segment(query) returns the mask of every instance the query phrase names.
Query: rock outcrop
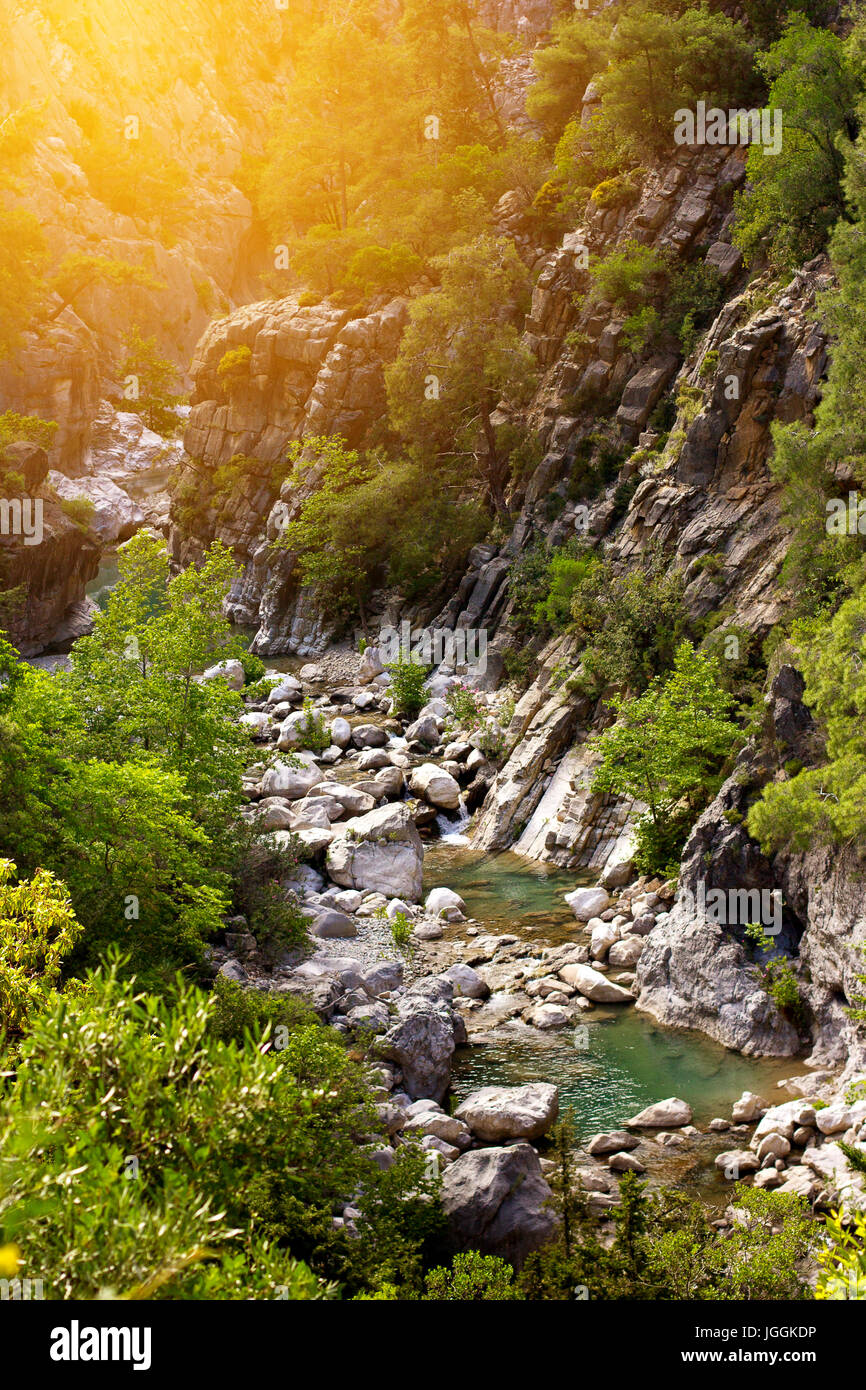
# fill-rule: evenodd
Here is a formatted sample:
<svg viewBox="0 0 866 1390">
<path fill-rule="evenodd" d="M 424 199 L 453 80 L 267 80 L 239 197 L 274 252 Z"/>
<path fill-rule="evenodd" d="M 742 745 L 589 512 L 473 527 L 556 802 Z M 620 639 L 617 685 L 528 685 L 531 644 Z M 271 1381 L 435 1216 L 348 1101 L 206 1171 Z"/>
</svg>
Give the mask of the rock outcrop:
<svg viewBox="0 0 866 1390">
<path fill-rule="evenodd" d="M 290 652 L 319 656 L 329 640 L 330 627 L 299 583 L 292 553 L 271 550 L 319 480 L 314 468 L 301 488 L 288 484 L 286 458 L 289 443 L 306 437 L 338 435 L 355 445 L 384 410 L 384 366 L 395 355 L 408 310 L 403 300 L 391 300 L 360 320 L 330 307 L 299 308 L 293 299 L 251 305 L 212 325 L 200 343 L 191 369 L 195 382 L 185 443 L 187 457 L 175 484 L 171 543 L 174 561 L 185 564 L 215 537 L 232 546 L 244 573 L 230 596 L 228 612 L 235 620 L 258 628 L 252 649 L 267 654 Z M 227 353 L 240 353 L 238 368 L 224 372 Z M 229 474 L 221 487 L 220 468 Z"/>
</svg>

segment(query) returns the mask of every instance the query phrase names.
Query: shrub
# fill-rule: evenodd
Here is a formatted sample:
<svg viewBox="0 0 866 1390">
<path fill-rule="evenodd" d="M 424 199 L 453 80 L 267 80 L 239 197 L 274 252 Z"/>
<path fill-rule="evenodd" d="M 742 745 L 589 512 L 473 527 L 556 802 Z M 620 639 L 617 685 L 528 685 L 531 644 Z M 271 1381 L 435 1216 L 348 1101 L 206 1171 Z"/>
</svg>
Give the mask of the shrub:
<svg viewBox="0 0 866 1390">
<path fill-rule="evenodd" d="M 354 1193 L 367 1218 L 363 1244 L 367 1270 L 409 1271 L 418 1254 L 411 1224 L 419 1220 L 408 1204 L 408 1233 L 401 1232 L 395 1192 L 415 1181 L 430 1223 L 436 1216 L 432 1187 L 415 1164 L 399 1157 L 390 1175 L 380 1175 L 356 1137 L 378 1130 L 367 1081 L 333 1031 L 317 1025 L 290 1027 L 283 1048 L 263 1049 L 218 1016 L 216 998 L 209 999 L 178 977 L 172 1000 L 144 995 L 112 967 L 89 976 L 83 998 L 59 1000 L 35 1019 L 6 1093 L 0 1133 L 0 1244 L 15 1240 L 24 1270 L 39 1268 L 51 1297 L 92 1299 L 107 1291 L 163 1298 L 276 1296 L 280 1285 L 301 1297 L 323 1296 L 317 1281 L 297 1269 L 278 1210 L 280 1195 L 291 1193 L 306 1218 L 304 1247 L 321 1265 L 328 1262 L 327 1242 L 317 1240 L 311 1217 L 330 1213 L 337 1197 Z M 213 1034 L 232 1032 L 230 1042 Z"/>
<path fill-rule="evenodd" d="M 60 504 L 62 512 L 82 531 L 86 532 L 91 525 L 95 511 L 95 504 L 91 499 L 83 496 L 67 499 L 61 499 Z"/>
<path fill-rule="evenodd" d="M 232 349 L 227 349 L 221 358 L 217 368 L 217 376 L 228 393 L 248 377 L 252 353 L 250 347 L 245 344 Z"/>
<path fill-rule="evenodd" d="M 301 746 L 314 752 L 319 753 L 324 752 L 330 745 L 330 736 L 327 730 L 324 717 L 320 711 L 316 710 L 310 697 L 306 697 L 303 702 L 302 711 L 305 717 L 299 728 L 301 735 Z"/>
<path fill-rule="evenodd" d="M 425 685 L 429 667 L 411 657 L 406 658 L 401 654 L 395 662 L 388 665 L 387 669 L 391 677 L 390 693 L 394 702 L 394 712 L 404 718 L 413 719 L 428 700 L 428 692 Z"/>
<path fill-rule="evenodd" d="M 17 868 L 10 860 L 0 859 L 0 1034 L 19 1034 L 25 1031 L 30 1017 L 53 1000 L 64 960 L 84 930 L 76 919 L 66 887 L 49 871 L 40 868 L 31 879 L 13 883 Z"/>
<path fill-rule="evenodd" d="M 470 687 L 459 684 L 450 687 L 445 696 L 445 701 L 448 712 L 448 721 L 453 727 L 462 729 L 471 728 L 482 714 L 482 708 L 477 699 L 476 692 Z"/>
<path fill-rule="evenodd" d="M 265 664 L 258 656 L 244 649 L 239 655 L 239 659 L 243 668 L 246 688 L 260 681 L 265 675 Z"/>
<path fill-rule="evenodd" d="M 518 1299 L 520 1296 L 514 1284 L 514 1270 L 510 1264 L 498 1257 L 483 1255 L 475 1250 L 455 1255 L 450 1268 L 439 1267 L 431 1271 L 426 1278 L 424 1299 L 439 1301 L 505 1301 Z"/>
</svg>

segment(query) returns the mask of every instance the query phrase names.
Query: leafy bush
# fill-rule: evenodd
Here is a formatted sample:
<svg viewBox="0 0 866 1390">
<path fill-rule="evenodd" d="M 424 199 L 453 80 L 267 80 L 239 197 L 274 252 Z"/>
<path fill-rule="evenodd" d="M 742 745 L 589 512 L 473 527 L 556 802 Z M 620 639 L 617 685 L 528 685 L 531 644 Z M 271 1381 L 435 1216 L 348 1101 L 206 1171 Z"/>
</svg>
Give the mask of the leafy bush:
<svg viewBox="0 0 866 1390">
<path fill-rule="evenodd" d="M 506 1261 L 497 1257 L 483 1255 L 476 1251 L 468 1251 L 454 1256 L 450 1268 L 439 1267 L 431 1271 L 426 1278 L 424 1299 L 438 1301 L 510 1301 L 520 1297 L 514 1283 L 514 1270 Z"/>
<path fill-rule="evenodd" d="M 87 531 L 92 523 L 95 511 L 95 505 L 92 499 L 82 496 L 73 498 L 65 498 L 60 500 L 60 507 L 63 513 L 82 531 Z"/>
<path fill-rule="evenodd" d="M 82 932 L 81 924 L 77 922 L 65 886 L 48 871 L 40 868 L 31 879 L 14 883 L 16 865 L 0 858 L 0 1037 L 25 1032 L 30 1017 L 53 1000 L 63 964 Z"/>
<path fill-rule="evenodd" d="M 394 712 L 404 718 L 413 720 L 430 696 L 425 684 L 430 667 L 411 656 L 405 657 L 401 652 L 396 662 L 389 664 L 386 668 L 391 678 L 390 693 L 394 702 Z"/>
<path fill-rule="evenodd" d="M 301 737 L 301 746 L 317 753 L 323 753 L 330 745 L 330 737 L 323 714 L 315 708 L 310 697 L 306 697 L 303 702 L 302 709 L 304 720 L 298 726 Z"/>
<path fill-rule="evenodd" d="M 265 663 L 256 655 L 244 649 L 238 656 L 243 668 L 246 688 L 258 682 L 265 676 Z"/>
<path fill-rule="evenodd" d="M 94 1298 L 106 1291 L 159 1298 L 252 1297 L 324 1297 L 335 1292 L 295 1264 L 301 1249 L 321 1273 L 329 1267 L 354 1289 L 419 1277 L 423 1239 L 442 1221 L 435 1200 L 437 1184 L 424 1174 L 425 1152 L 408 1144 L 387 1175 L 379 1171 L 356 1136 L 379 1131 L 366 1077 L 332 1029 L 287 1020 L 281 1047 L 262 1045 L 238 1020 L 235 1000 L 208 998 L 178 977 L 171 1000 L 145 995 L 113 967 L 89 976 L 83 997 L 58 1000 L 34 1019 L 6 1093 L 0 1133 L 0 1244 L 15 1241 L 25 1273 L 38 1268 L 49 1298 Z M 334 1232 L 333 1203 L 351 1197 L 362 1212 L 357 1240 Z M 74 1179 L 75 1202 L 67 1200 Z"/>
<path fill-rule="evenodd" d="M 482 714 L 482 707 L 478 701 L 476 693 L 471 687 L 461 684 L 457 684 L 450 687 L 446 693 L 445 700 L 448 712 L 448 722 L 457 729 L 465 729 L 473 727 Z"/>
</svg>

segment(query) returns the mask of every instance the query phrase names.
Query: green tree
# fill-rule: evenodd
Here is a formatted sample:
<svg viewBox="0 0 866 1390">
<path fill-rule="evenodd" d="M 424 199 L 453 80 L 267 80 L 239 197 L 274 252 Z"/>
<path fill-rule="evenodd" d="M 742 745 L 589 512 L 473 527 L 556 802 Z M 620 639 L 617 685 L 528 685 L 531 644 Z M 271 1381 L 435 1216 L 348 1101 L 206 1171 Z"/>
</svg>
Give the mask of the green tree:
<svg viewBox="0 0 866 1390">
<path fill-rule="evenodd" d="M 391 421 L 422 458 L 452 466 L 458 461 L 470 469 L 505 525 L 511 520 L 506 499 L 509 465 L 498 436 L 496 414 L 503 396 L 514 407 L 527 401 L 536 377 L 534 358 L 522 342 L 512 317 L 527 293 L 527 275 L 511 242 L 483 236 L 438 261 L 442 288 L 415 301 L 395 362 L 385 371 Z"/>
<path fill-rule="evenodd" d="M 781 782 L 769 783 L 747 816 L 748 831 L 766 848 L 776 849 L 784 845 L 800 850 L 818 841 L 826 843 L 862 842 L 866 788 L 866 740 L 863 733 L 863 711 L 866 698 L 866 590 L 862 590 L 842 604 L 828 624 L 815 619 L 795 625 L 792 637 L 806 685 L 804 699 L 820 725 L 826 752 L 819 766 L 805 769 Z"/>
<path fill-rule="evenodd" d="M 648 147 L 658 154 L 670 148 L 674 129 L 674 113 L 681 108 L 693 108 L 698 100 L 727 109 L 752 90 L 753 50 L 740 25 L 705 3 L 695 6 L 672 6 L 640 0 L 619 16 L 608 45 L 609 64 L 598 80 L 606 125 L 616 131 L 619 143 L 636 157 Z"/>
<path fill-rule="evenodd" d="M 829 231 L 843 211 L 844 135 L 849 128 L 857 90 L 854 67 L 844 41 L 830 30 L 813 28 L 801 14 L 790 18 L 780 39 L 756 61 L 770 85 L 768 107 L 782 119 L 783 141 L 781 153 L 769 158 L 760 146 L 752 146 L 747 161 L 748 187 L 737 197 L 734 242 L 750 260 L 764 251 L 776 265 L 786 268 L 799 264 L 823 248 Z"/>
<path fill-rule="evenodd" d="M 384 580 L 400 587 L 407 596 L 420 595 L 453 573 L 472 544 L 483 534 L 484 520 L 478 507 L 460 496 L 457 480 L 446 476 L 434 490 L 419 463 L 408 461 L 389 462 L 375 454 L 350 449 L 337 437 L 310 438 L 290 446 L 288 458 L 292 471 L 283 492 L 293 498 L 293 516 L 274 545 L 296 555 L 303 584 L 309 585 L 328 612 L 346 622 L 357 613 L 366 632 L 366 599 L 377 582 Z"/>
<path fill-rule="evenodd" d="M 177 431 L 180 419 L 176 408 L 185 397 L 176 390 L 178 375 L 176 366 L 159 352 L 155 335 L 145 338 L 135 325 L 123 336 L 125 355 L 120 368 L 120 375 L 134 386 L 134 394 L 126 397 L 134 412 L 141 414 L 148 428 L 164 435 L 171 435 Z"/>
<path fill-rule="evenodd" d="M 684 642 L 678 647 L 670 676 L 656 678 L 643 695 L 634 699 L 612 696 L 609 703 L 618 721 L 593 742 L 602 758 L 592 784 L 594 791 L 634 797 L 648 808 L 638 827 L 641 854 L 655 859 L 654 868 L 664 868 L 683 839 L 684 832 L 721 784 L 721 767 L 744 736 L 730 716 L 734 698 L 722 688 L 719 663 L 695 650 L 690 643 Z"/>
</svg>

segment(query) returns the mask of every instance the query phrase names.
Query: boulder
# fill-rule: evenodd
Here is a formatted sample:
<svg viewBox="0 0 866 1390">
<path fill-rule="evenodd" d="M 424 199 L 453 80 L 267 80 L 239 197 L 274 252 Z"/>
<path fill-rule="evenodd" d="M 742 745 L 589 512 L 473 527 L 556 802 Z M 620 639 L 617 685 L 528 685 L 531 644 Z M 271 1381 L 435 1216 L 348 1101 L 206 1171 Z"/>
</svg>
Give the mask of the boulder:
<svg viewBox="0 0 866 1390">
<path fill-rule="evenodd" d="M 299 681 L 293 676 L 287 675 L 281 678 L 280 683 L 271 688 L 268 697 L 268 703 L 272 706 L 286 701 L 293 704 L 299 703 L 302 698 L 302 687 Z"/>
<path fill-rule="evenodd" d="M 745 1091 L 732 1108 L 732 1119 L 734 1123 L 753 1123 L 760 1119 L 768 1108 L 766 1101 L 757 1094 Z"/>
<path fill-rule="evenodd" d="M 372 997 L 377 997 L 383 994 L 399 989 L 403 982 L 403 964 L 398 961 L 380 962 L 365 971 L 361 977 L 361 983 L 364 990 Z"/>
<path fill-rule="evenodd" d="M 441 916 L 450 921 L 461 921 L 465 918 L 466 905 L 464 901 L 456 892 L 444 887 L 433 889 L 428 895 L 424 904 L 426 912 L 433 917 Z"/>
<path fill-rule="evenodd" d="M 471 1133 L 467 1125 L 454 1116 L 448 1115 L 440 1109 L 433 1109 L 410 1115 L 403 1127 L 404 1133 L 432 1136 L 448 1144 L 464 1148 L 471 1142 Z"/>
<path fill-rule="evenodd" d="M 221 662 L 207 669 L 200 678 L 202 682 L 209 682 L 218 679 L 223 679 L 231 690 L 236 691 L 243 689 L 245 682 L 245 675 L 242 663 L 235 659 L 230 659 Z"/>
<path fill-rule="evenodd" d="M 346 719 L 341 717 L 337 717 L 331 723 L 329 727 L 329 734 L 332 744 L 342 749 L 347 748 L 352 740 L 352 727 Z"/>
<path fill-rule="evenodd" d="M 629 1171 L 637 1173 L 642 1173 L 646 1171 L 645 1165 L 638 1159 L 629 1153 L 623 1152 L 618 1152 L 611 1155 L 608 1161 L 609 1166 L 613 1171 L 620 1172 L 625 1172 Z"/>
<path fill-rule="evenodd" d="M 322 779 L 319 767 L 290 767 L 284 763 L 274 763 L 261 778 L 261 796 L 285 796 L 286 801 L 297 801 L 310 794 Z"/>
<path fill-rule="evenodd" d="M 376 798 L 354 787 L 341 783 L 328 781 L 316 785 L 316 796 L 326 796 L 331 798 L 339 804 L 348 815 L 353 817 L 365 815 L 376 807 Z"/>
<path fill-rule="evenodd" d="M 595 960 L 604 960 L 609 950 L 618 938 L 618 928 L 614 926 L 612 922 L 601 922 L 592 932 L 590 942 L 590 957 Z"/>
<path fill-rule="evenodd" d="M 434 806 L 444 809 L 455 810 L 460 806 L 460 789 L 456 779 L 433 763 L 426 763 L 414 768 L 410 776 L 410 790 L 415 794 Z"/>
<path fill-rule="evenodd" d="M 853 1117 L 850 1109 L 845 1104 L 832 1104 L 816 1111 L 814 1124 L 823 1135 L 830 1135 L 840 1133 L 848 1129 L 853 1124 Z"/>
<path fill-rule="evenodd" d="M 677 1098 L 668 1098 L 649 1106 L 626 1122 L 628 1126 L 638 1128 L 677 1128 L 691 1123 L 693 1116 L 692 1107 L 686 1102 Z"/>
<path fill-rule="evenodd" d="M 352 918 L 337 910 L 329 909 L 316 916 L 310 929 L 311 935 L 322 938 L 349 938 L 357 935 L 357 928 Z"/>
<path fill-rule="evenodd" d="M 453 1112 L 482 1140 L 496 1143 L 515 1138 L 537 1139 L 547 1132 L 558 1117 L 558 1088 L 549 1083 L 530 1083 L 518 1087 L 498 1086 L 484 1087 L 470 1094 Z"/>
<path fill-rule="evenodd" d="M 329 846 L 327 858 L 328 873 L 334 882 L 345 888 L 382 892 L 387 898 L 400 897 L 409 902 L 419 902 L 422 890 L 423 845 L 405 803 L 390 803 L 339 825 L 339 834 Z"/>
<path fill-rule="evenodd" d="M 763 1136 L 757 1150 L 757 1158 L 761 1163 L 769 1154 L 774 1158 L 784 1158 L 791 1152 L 791 1143 L 783 1136 L 775 1132 L 771 1132 Z"/>
<path fill-rule="evenodd" d="M 359 724 L 352 730 L 352 741 L 355 747 L 362 750 L 381 748 L 387 744 L 388 738 L 386 730 L 377 725 L 371 724 Z"/>
<path fill-rule="evenodd" d="M 455 1252 L 470 1249 L 504 1258 L 519 1269 L 527 1255 L 547 1242 L 555 1233 L 559 1220 L 550 1207 L 552 1193 L 542 1174 L 538 1156 L 529 1144 L 522 1144 L 477 1150 L 461 1155 L 445 1171 L 442 1182 L 442 1205 L 447 1218 L 450 1245 Z"/>
<path fill-rule="evenodd" d="M 385 670 L 378 648 L 371 646 L 367 646 L 361 656 L 359 666 L 358 679 L 361 684 L 368 684 Z"/>
<path fill-rule="evenodd" d="M 600 878 L 601 886 L 608 890 L 625 887 L 634 877 L 634 863 L 632 859 L 607 864 Z"/>
<path fill-rule="evenodd" d="M 757 1157 L 748 1150 L 731 1150 L 718 1154 L 714 1161 L 715 1165 L 730 1180 L 735 1181 L 745 1175 L 757 1171 L 759 1164 Z"/>
<path fill-rule="evenodd" d="M 454 985 L 454 996 L 475 999 L 483 999 L 488 997 L 490 993 L 489 987 L 472 966 L 460 963 L 456 963 L 443 972 L 443 976 Z"/>
<path fill-rule="evenodd" d="M 611 904 L 611 899 L 607 891 L 602 888 L 583 887 L 575 890 L 565 896 L 565 900 L 571 908 L 577 920 L 587 922 L 607 909 Z"/>
<path fill-rule="evenodd" d="M 403 1088 L 412 1099 L 431 1098 L 441 1103 L 450 1084 L 451 1061 L 455 1047 L 454 1024 L 449 1005 L 424 998 L 421 994 L 407 992 L 397 1003 L 397 1017 L 377 1044 L 378 1055 L 398 1063 L 403 1073 Z"/>
<path fill-rule="evenodd" d="M 632 1002 L 634 997 L 630 992 L 608 980 L 602 973 L 582 964 L 570 964 L 565 966 L 558 972 L 560 978 L 577 989 L 581 995 L 596 1003 L 621 1003 Z"/>
<path fill-rule="evenodd" d="M 629 934 L 612 944 L 608 954 L 608 963 L 611 967 L 629 969 L 636 965 L 644 948 L 644 937 L 637 935 Z"/>
<path fill-rule="evenodd" d="M 626 1130 L 619 1130 L 596 1134 L 586 1145 L 587 1152 L 594 1157 L 599 1157 L 636 1148 L 641 1142 L 637 1136 L 630 1135 Z"/>
<path fill-rule="evenodd" d="M 572 1015 L 568 1008 L 564 1007 L 562 1002 L 550 999 L 542 1003 L 535 1005 L 523 1015 L 525 1021 L 531 1026 L 546 1031 L 568 1027 L 572 1021 Z"/>
<path fill-rule="evenodd" d="M 407 727 L 405 735 L 408 740 L 421 742 L 433 748 L 439 741 L 439 728 L 436 718 L 431 713 L 419 718 Z"/>
</svg>

